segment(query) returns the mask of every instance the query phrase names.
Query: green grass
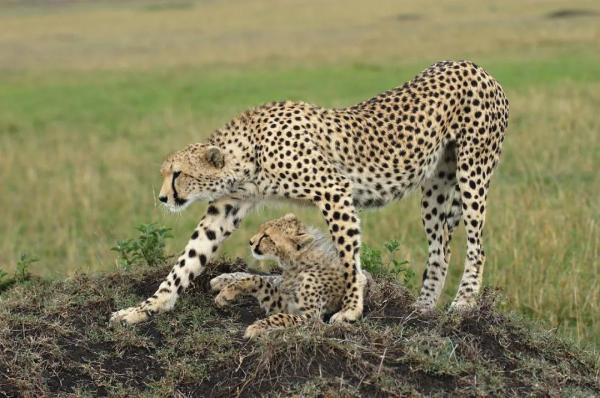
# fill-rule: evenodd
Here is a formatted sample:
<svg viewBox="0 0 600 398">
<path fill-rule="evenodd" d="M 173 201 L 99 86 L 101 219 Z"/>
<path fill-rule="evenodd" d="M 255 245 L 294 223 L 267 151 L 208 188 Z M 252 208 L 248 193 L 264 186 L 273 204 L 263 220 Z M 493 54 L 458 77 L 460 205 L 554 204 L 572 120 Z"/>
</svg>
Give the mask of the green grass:
<svg viewBox="0 0 600 398">
<path fill-rule="evenodd" d="M 492 182 L 484 241 L 487 257 L 484 284 L 501 288 L 507 297 L 505 306 L 542 320 L 565 335 L 596 348 L 600 346 L 599 186 L 600 76 L 600 28 L 594 15 L 560 19 L 546 18 L 549 13 L 566 8 L 597 10 L 594 1 L 527 3 L 506 0 L 501 9 L 483 2 L 409 2 L 383 1 L 375 8 L 358 1 L 317 3 L 259 2 L 182 2 L 170 8 L 159 2 L 127 2 L 109 7 L 99 2 L 57 6 L 11 3 L 0 6 L 0 170 L 0 209 L 0 269 L 12 275 L 22 253 L 29 253 L 41 260 L 31 266 L 32 273 L 57 279 L 74 273 L 114 270 L 117 255 L 109 249 L 118 241 L 132 236 L 134 226 L 152 221 L 172 228 L 175 237 L 167 244 L 167 252 L 179 252 L 205 207 L 200 203 L 178 217 L 164 213 L 155 200 L 160 185 L 159 166 L 165 154 L 202 139 L 242 110 L 271 100 L 299 99 L 327 106 L 347 106 L 405 81 L 430 64 L 444 58 L 468 58 L 485 67 L 505 88 L 511 103 L 511 115 L 502 162 Z M 392 238 L 400 242 L 399 254 L 419 276 L 426 258 L 426 244 L 419 217 L 418 194 L 383 210 L 362 215 L 365 242 L 375 247 Z M 293 210 L 308 222 L 324 227 L 315 210 L 269 206 L 248 218 L 241 229 L 224 245 L 224 254 L 247 256 L 247 240 L 262 220 Z M 460 276 L 464 255 L 464 236 L 461 230 L 453 242 L 454 255 L 443 303 L 452 298 Z"/>
</svg>

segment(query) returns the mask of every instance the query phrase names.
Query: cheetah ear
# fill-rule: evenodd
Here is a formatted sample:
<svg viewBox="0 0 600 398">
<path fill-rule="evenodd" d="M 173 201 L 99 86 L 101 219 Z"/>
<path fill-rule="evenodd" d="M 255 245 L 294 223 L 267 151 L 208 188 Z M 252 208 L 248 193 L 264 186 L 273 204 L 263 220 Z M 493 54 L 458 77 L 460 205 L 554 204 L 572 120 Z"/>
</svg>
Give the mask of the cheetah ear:
<svg viewBox="0 0 600 398">
<path fill-rule="evenodd" d="M 283 220 L 288 221 L 297 221 L 297 219 L 296 215 L 292 213 L 289 213 L 283 216 Z"/>
<path fill-rule="evenodd" d="M 294 241 L 296 245 L 296 250 L 300 250 L 308 245 L 314 241 L 314 236 L 308 233 L 304 233 L 295 237 Z"/>
<path fill-rule="evenodd" d="M 206 155 L 206 159 L 208 163 L 217 168 L 222 168 L 224 165 L 224 157 L 222 153 L 219 148 L 212 146 L 207 150 Z"/>
</svg>

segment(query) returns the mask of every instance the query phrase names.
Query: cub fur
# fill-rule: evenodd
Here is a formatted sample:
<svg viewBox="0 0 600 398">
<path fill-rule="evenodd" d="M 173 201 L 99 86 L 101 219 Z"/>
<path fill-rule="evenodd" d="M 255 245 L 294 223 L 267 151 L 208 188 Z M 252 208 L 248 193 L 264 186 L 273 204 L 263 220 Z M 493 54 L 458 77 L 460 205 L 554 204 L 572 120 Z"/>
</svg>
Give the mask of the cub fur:
<svg viewBox="0 0 600 398">
<path fill-rule="evenodd" d="M 220 275 L 210 281 L 212 289 L 219 292 L 214 301 L 220 307 L 226 306 L 241 295 L 253 296 L 269 316 L 250 325 L 245 332 L 245 337 L 249 338 L 262 334 L 271 330 L 304 323 L 311 319 L 321 319 L 322 315 L 333 313 L 341 308 L 345 290 L 345 271 L 330 238 L 322 234 L 316 229 L 305 225 L 293 214 L 288 214 L 283 217 L 266 222 L 260 226 L 259 232 L 250 239 L 251 252 L 255 258 L 276 260 L 283 274 L 264 276 L 240 272 Z M 357 275 L 359 285 L 363 290 L 367 284 L 367 277 L 362 273 Z"/>
</svg>

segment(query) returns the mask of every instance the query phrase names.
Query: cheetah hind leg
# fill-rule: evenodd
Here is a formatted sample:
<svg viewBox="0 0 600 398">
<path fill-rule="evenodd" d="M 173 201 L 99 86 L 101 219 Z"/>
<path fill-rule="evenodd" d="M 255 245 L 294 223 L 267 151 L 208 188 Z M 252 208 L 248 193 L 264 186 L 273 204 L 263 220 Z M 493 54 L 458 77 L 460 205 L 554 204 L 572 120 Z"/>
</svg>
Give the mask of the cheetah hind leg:
<svg viewBox="0 0 600 398">
<path fill-rule="evenodd" d="M 414 306 L 420 311 L 424 313 L 431 311 L 438 299 L 442 291 L 446 277 L 450 260 L 450 243 L 454 229 L 460 221 L 462 215 L 461 208 L 460 192 L 456 176 L 456 160 L 455 147 L 453 144 L 448 146 L 439 162 L 433 175 L 423 183 L 421 207 L 422 213 L 422 221 L 428 240 L 428 258 L 425 270 L 423 274 L 423 282 L 420 294 Z"/>
<path fill-rule="evenodd" d="M 467 240 L 467 250 L 463 275 L 456 296 L 451 304 L 450 309 L 459 311 L 466 310 L 473 307 L 476 303 L 476 298 L 479 292 L 482 282 L 485 259 L 485 255 L 481 239 L 482 231 L 485 220 L 485 210 L 487 190 L 487 183 L 476 183 L 474 191 L 478 192 L 478 195 L 472 195 L 469 199 L 462 197 L 466 204 L 464 212 L 464 222 L 466 230 Z M 465 185 L 461 185 L 461 190 L 469 189 Z"/>
<path fill-rule="evenodd" d="M 487 205 L 486 200 L 492 173 L 498 162 L 499 152 L 495 152 L 488 157 L 482 149 L 482 154 L 478 160 L 471 164 L 465 150 L 465 155 L 458 154 L 458 163 L 457 174 L 463 207 L 463 222 L 465 226 L 467 239 L 467 250 L 464 270 L 457 294 L 451 305 L 450 310 L 463 310 L 471 308 L 476 304 L 476 299 L 482 284 L 485 255 L 482 243 L 482 234 L 484 226 Z M 486 173 L 480 173 L 480 170 L 490 170 Z"/>
</svg>

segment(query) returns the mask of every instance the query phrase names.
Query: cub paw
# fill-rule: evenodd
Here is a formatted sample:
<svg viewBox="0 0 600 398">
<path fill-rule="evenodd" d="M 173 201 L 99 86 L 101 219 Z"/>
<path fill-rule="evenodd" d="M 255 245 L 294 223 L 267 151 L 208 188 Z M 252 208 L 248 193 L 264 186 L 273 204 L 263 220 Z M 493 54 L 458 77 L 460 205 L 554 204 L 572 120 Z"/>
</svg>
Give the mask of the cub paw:
<svg viewBox="0 0 600 398">
<path fill-rule="evenodd" d="M 236 296 L 236 292 L 226 288 L 226 289 L 221 290 L 219 294 L 215 297 L 215 301 L 214 299 L 216 305 L 221 308 L 230 305 L 233 300 L 235 300 Z"/>
<path fill-rule="evenodd" d="M 209 283 L 212 291 L 221 291 L 225 286 L 231 282 L 231 278 L 228 274 L 223 274 L 211 279 Z"/>
<path fill-rule="evenodd" d="M 244 334 L 244 338 L 249 339 L 255 338 L 265 334 L 267 330 L 263 327 L 261 325 L 253 324 L 249 326 L 248 326 Z"/>
</svg>

